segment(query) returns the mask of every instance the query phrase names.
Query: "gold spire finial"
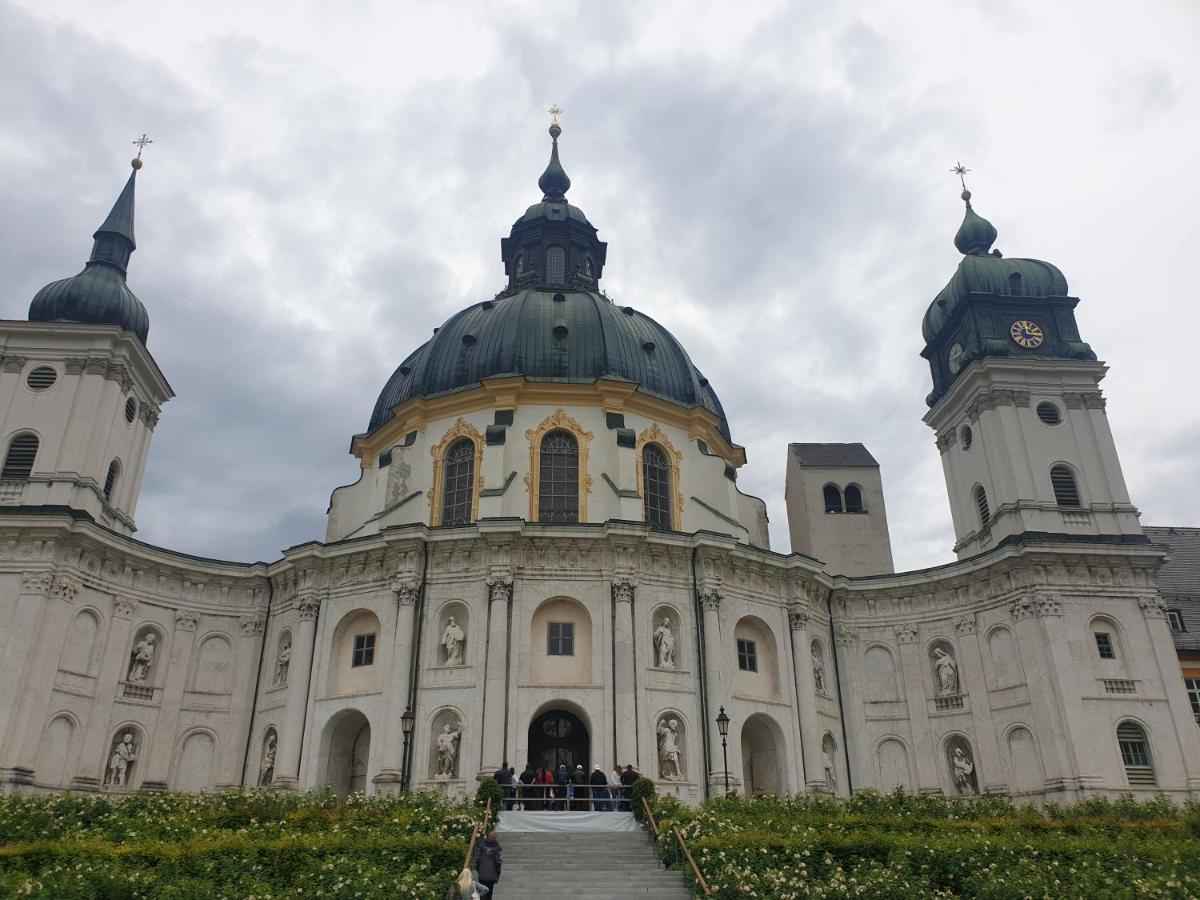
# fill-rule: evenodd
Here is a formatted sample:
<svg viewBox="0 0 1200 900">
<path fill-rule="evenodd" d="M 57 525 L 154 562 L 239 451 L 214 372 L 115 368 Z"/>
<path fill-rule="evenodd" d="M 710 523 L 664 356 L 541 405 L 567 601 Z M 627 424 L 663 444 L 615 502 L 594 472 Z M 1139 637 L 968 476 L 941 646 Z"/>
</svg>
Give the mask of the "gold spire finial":
<svg viewBox="0 0 1200 900">
<path fill-rule="evenodd" d="M 131 162 L 132 167 L 139 170 L 142 166 L 141 158 L 144 148 L 154 142 L 145 133 L 139 138 L 132 142 L 138 149 L 137 155 Z"/>
<path fill-rule="evenodd" d="M 560 107 L 555 104 L 548 109 L 549 114 L 552 116 L 552 125 L 559 125 L 559 117 L 563 111 Z"/>
</svg>

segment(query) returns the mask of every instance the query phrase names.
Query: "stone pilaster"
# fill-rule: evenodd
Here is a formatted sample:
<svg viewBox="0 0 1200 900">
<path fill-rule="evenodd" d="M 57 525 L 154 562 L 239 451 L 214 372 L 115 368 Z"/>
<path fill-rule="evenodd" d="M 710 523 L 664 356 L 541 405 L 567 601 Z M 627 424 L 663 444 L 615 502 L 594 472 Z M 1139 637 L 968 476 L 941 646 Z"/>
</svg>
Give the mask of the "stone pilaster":
<svg viewBox="0 0 1200 900">
<path fill-rule="evenodd" d="M 496 573 L 488 577 L 489 605 L 488 640 L 483 708 L 482 757 L 480 775 L 490 774 L 500 767 L 505 755 L 505 730 L 506 726 L 509 625 L 509 608 L 513 590 L 513 581 L 511 575 Z M 460 759 L 460 773 L 464 769 Z"/>
<path fill-rule="evenodd" d="M 128 664 L 128 655 L 133 616 L 138 604 L 130 598 L 116 597 L 113 601 L 112 611 L 105 643 L 102 666 L 97 679 L 95 703 L 91 704 L 83 730 L 84 734 L 78 772 L 71 786 L 84 789 L 95 788 L 101 784 L 109 746 L 109 730 L 112 724 L 113 704 L 119 682 L 125 678 Z"/>
<path fill-rule="evenodd" d="M 722 739 L 715 721 L 722 706 L 728 715 L 731 706 L 724 677 L 724 649 L 721 630 L 720 609 L 724 594 L 719 585 L 713 584 L 703 588 L 701 592 L 701 602 L 703 610 L 703 623 L 705 666 L 705 690 L 707 698 L 709 741 L 708 781 L 711 792 L 723 793 L 725 781 L 725 771 L 722 753 Z M 728 776 L 731 788 L 740 785 L 741 780 L 731 771 Z M 730 734 L 736 741 L 738 732 L 731 722 Z"/>
<path fill-rule="evenodd" d="M 622 764 L 633 762 L 640 768 L 642 762 L 637 756 L 636 667 L 633 644 L 633 604 L 637 581 L 627 576 L 616 576 L 612 582 L 612 595 L 614 611 L 614 706 L 617 759 Z"/>
<path fill-rule="evenodd" d="M 199 616 L 191 610 L 177 610 L 165 685 L 154 731 L 152 748 L 143 748 L 142 755 L 148 757 L 147 775 L 142 782 L 142 788 L 164 790 L 169 787 L 171 775 L 170 770 L 183 695 L 189 671 Z"/>
<path fill-rule="evenodd" d="M 391 670 L 388 690 L 385 696 L 386 719 L 384 725 L 383 763 L 374 781 L 384 793 L 398 790 L 403 782 L 404 755 L 402 717 L 407 708 L 411 685 L 411 676 L 414 644 L 415 609 L 420 593 L 420 584 L 415 577 L 401 577 L 393 580 L 392 587 L 397 605 L 396 611 L 397 619 L 395 640 L 391 657 Z"/>
<path fill-rule="evenodd" d="M 299 771 L 305 719 L 308 704 L 312 664 L 321 599 L 313 591 L 300 594 L 297 605 L 299 622 L 294 640 L 287 689 L 286 715 L 282 726 L 277 752 L 274 785 L 295 790 L 299 787 Z"/>
<path fill-rule="evenodd" d="M 824 790 L 826 786 L 824 774 L 821 744 L 822 736 L 816 706 L 816 692 L 810 641 L 808 629 L 809 613 L 806 607 L 794 604 L 788 611 L 798 708 L 805 785 L 808 792 Z"/>
</svg>

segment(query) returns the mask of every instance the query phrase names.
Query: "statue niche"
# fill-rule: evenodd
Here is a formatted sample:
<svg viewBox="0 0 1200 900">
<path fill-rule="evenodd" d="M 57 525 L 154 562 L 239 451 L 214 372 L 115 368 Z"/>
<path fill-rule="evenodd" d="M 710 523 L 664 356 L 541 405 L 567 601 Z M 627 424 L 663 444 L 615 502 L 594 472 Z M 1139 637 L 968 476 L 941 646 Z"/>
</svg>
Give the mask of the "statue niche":
<svg viewBox="0 0 1200 900">
<path fill-rule="evenodd" d="M 660 778 L 665 781 L 681 781 L 686 779 L 686 766 L 684 756 L 684 730 L 680 717 L 672 712 L 661 715 L 656 729 Z"/>
<path fill-rule="evenodd" d="M 434 719 L 433 733 L 432 776 L 435 781 L 448 781 L 457 779 L 463 728 L 458 714 L 452 710 L 445 710 Z"/>
<path fill-rule="evenodd" d="M 817 639 L 813 639 L 810 648 L 812 662 L 814 689 L 817 694 L 827 695 L 825 664 L 822 645 Z"/>
<path fill-rule="evenodd" d="M 946 742 L 947 761 L 954 786 L 959 794 L 970 796 L 978 795 L 978 776 L 969 743 L 962 736 L 955 736 Z"/>
<path fill-rule="evenodd" d="M 652 618 L 655 625 L 653 635 L 654 663 L 655 667 L 663 669 L 675 669 L 679 668 L 677 644 L 677 626 L 678 619 L 668 607 L 664 607 L 654 613 Z"/>
<path fill-rule="evenodd" d="M 960 695 L 962 691 L 958 665 L 953 654 L 953 648 L 947 643 L 943 641 L 935 644 L 931 647 L 930 655 L 937 695 L 941 697 L 951 697 Z"/>
<path fill-rule="evenodd" d="M 275 664 L 273 683 L 275 687 L 285 686 L 287 682 L 292 648 L 291 632 L 285 631 L 280 639 Z"/>
<path fill-rule="evenodd" d="M 134 728 L 120 730 L 114 737 L 109 751 L 104 782 L 104 786 L 119 787 L 127 787 L 132 784 L 140 746 L 136 739 L 137 734 Z"/>
<path fill-rule="evenodd" d="M 259 786 L 269 786 L 273 781 L 277 748 L 277 734 L 273 727 L 267 730 L 264 740 L 258 782 Z"/>
<path fill-rule="evenodd" d="M 162 648 L 159 633 L 153 626 L 145 626 L 139 631 L 130 654 L 125 680 L 130 683 L 150 687 L 154 684 L 153 676 L 157 668 L 156 663 Z"/>
</svg>

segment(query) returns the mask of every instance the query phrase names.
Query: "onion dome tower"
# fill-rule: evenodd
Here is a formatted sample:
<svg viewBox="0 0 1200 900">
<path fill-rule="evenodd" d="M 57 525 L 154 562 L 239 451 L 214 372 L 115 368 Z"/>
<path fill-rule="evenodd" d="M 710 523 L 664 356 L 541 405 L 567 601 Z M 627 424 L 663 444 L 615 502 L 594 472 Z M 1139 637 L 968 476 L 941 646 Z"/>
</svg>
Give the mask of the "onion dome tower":
<svg viewBox="0 0 1200 900">
<path fill-rule="evenodd" d="M 933 382 L 925 422 L 936 431 L 948 488 L 959 556 L 970 556 L 1000 544 L 1028 540 L 1032 536 L 1126 542 L 1142 540 L 1135 507 L 1131 506 L 1098 385 L 1107 370 L 1078 332 L 1074 311 L 1079 299 L 1069 295 L 1066 278 L 1054 264 L 1034 259 L 1005 258 L 993 247 L 998 230 L 974 210 L 964 180 L 962 196 L 967 208 L 953 243 L 963 257 L 954 275 L 926 310 L 922 330 Z M 961 177 L 967 170 L 960 165 L 952 170 Z"/>
<path fill-rule="evenodd" d="M 136 245 L 134 234 L 134 205 L 136 176 L 142 165 L 140 156 L 131 161 L 132 171 L 111 212 L 95 233 L 92 253 L 83 270 L 76 275 L 50 283 L 37 292 L 30 305 L 28 319 L 34 322 L 68 322 L 115 325 L 135 334 L 145 345 L 150 321 L 146 309 L 126 283 L 128 264 Z"/>
</svg>

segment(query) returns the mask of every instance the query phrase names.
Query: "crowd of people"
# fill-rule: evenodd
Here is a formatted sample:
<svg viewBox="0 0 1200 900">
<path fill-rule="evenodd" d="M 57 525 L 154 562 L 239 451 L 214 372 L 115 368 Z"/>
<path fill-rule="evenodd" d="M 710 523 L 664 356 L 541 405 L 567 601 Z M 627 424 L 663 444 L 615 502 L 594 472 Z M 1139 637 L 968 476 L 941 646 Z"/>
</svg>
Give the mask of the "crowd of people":
<svg viewBox="0 0 1200 900">
<path fill-rule="evenodd" d="M 599 765 L 594 766 L 590 774 L 579 763 L 572 769 L 562 763 L 557 767 L 534 767 L 529 763 L 519 775 L 505 761 L 493 776 L 503 791 L 502 808 L 506 810 L 519 809 L 534 811 L 556 810 L 591 811 L 630 811 L 629 796 L 631 786 L 641 776 L 632 765 L 617 765 L 611 774 L 606 774 Z"/>
</svg>

